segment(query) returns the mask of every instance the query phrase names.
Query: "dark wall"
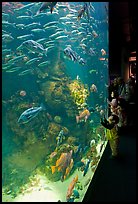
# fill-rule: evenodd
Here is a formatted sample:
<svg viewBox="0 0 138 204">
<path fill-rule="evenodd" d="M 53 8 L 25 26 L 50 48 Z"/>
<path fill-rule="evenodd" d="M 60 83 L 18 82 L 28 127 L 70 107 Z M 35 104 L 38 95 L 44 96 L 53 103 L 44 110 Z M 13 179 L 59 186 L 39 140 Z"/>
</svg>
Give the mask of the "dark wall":
<svg viewBox="0 0 138 204">
<path fill-rule="evenodd" d="M 121 22 L 119 18 L 119 16 L 117 12 L 117 3 L 113 2 L 109 3 L 109 73 L 110 75 L 119 74 L 120 76 L 121 72 L 121 58 L 122 40 L 122 33 Z"/>
<path fill-rule="evenodd" d="M 125 81 L 126 81 L 129 76 L 129 57 L 131 52 L 136 50 L 136 3 L 132 1 L 128 2 L 110 2 L 109 5 L 109 75 L 112 76 L 119 76 L 123 77 Z"/>
</svg>

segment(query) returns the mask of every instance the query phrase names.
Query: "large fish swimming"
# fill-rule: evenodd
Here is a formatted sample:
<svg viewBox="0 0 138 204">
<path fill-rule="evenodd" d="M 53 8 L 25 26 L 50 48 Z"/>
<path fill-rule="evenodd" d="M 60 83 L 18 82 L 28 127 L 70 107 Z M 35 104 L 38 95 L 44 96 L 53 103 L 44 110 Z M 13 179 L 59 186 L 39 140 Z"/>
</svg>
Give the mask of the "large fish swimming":
<svg viewBox="0 0 138 204">
<path fill-rule="evenodd" d="M 44 49 L 43 45 L 33 40 L 26 40 L 28 41 L 24 41 L 18 48 L 17 46 L 17 50 L 21 50 L 21 49 L 25 48 L 31 52 L 34 53 L 39 53 L 39 55 L 41 55 L 45 54 L 47 57 L 47 54 L 48 48 Z"/>
<path fill-rule="evenodd" d="M 59 159 L 56 161 L 56 165 L 55 166 L 51 166 L 52 171 L 52 175 L 56 170 L 57 169 L 59 169 L 57 170 L 62 172 L 61 181 L 63 182 L 64 180 L 71 170 L 73 166 L 73 162 L 72 155 L 73 151 L 71 149 L 71 151 L 67 153 L 63 153 L 61 154 Z"/>
<path fill-rule="evenodd" d="M 39 114 L 40 111 L 45 110 L 45 107 L 43 105 L 42 103 L 40 107 L 32 107 L 24 111 L 20 116 L 18 120 L 19 123 L 27 123 Z"/>
<path fill-rule="evenodd" d="M 64 54 L 73 61 L 77 61 L 78 60 L 78 56 L 76 52 L 71 49 L 71 47 L 68 47 L 64 49 Z"/>
<path fill-rule="evenodd" d="M 41 6 L 37 12 L 37 15 L 44 10 L 50 8 L 51 14 L 53 10 L 55 5 L 56 5 L 57 2 L 44 2 Z"/>
<path fill-rule="evenodd" d="M 66 56 L 67 57 L 72 60 L 72 61 L 77 62 L 82 65 L 85 65 L 86 63 L 84 59 L 79 56 L 76 52 L 72 50 L 70 46 L 68 46 L 68 47 L 64 49 L 64 53 Z"/>
</svg>

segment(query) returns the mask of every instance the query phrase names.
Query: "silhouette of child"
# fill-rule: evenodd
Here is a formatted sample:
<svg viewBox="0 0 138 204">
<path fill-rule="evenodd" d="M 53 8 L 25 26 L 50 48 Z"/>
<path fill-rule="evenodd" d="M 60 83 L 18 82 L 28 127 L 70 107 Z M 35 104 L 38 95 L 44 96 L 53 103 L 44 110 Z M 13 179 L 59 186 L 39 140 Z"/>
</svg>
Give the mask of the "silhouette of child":
<svg viewBox="0 0 138 204">
<path fill-rule="evenodd" d="M 113 114 L 109 116 L 107 120 L 105 117 L 102 120 L 101 118 L 101 123 L 106 129 L 106 136 L 109 141 L 109 143 L 112 153 L 112 158 L 116 158 L 118 156 L 118 152 L 119 136 L 117 126 L 117 125 L 119 121 L 119 117 L 117 115 Z"/>
</svg>

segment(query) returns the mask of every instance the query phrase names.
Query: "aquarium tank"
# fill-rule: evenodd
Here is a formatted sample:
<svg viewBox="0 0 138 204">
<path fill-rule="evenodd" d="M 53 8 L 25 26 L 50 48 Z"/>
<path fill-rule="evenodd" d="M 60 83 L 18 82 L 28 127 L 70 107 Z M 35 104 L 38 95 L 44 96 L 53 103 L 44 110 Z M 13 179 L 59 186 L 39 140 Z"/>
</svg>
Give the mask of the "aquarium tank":
<svg viewBox="0 0 138 204">
<path fill-rule="evenodd" d="M 2 2 L 2 202 L 82 202 L 100 161 L 107 144 L 105 129 L 100 123 L 100 119 L 108 114 L 107 97 L 108 99 L 108 6 L 108 2 Z"/>
</svg>

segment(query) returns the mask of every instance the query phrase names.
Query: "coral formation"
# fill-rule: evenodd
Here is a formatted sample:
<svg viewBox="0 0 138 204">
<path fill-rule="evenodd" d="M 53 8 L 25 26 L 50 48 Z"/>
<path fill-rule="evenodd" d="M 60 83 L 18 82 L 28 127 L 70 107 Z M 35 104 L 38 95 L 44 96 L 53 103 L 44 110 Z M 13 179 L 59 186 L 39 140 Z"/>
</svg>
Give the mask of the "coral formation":
<svg viewBox="0 0 138 204">
<path fill-rule="evenodd" d="M 87 99 L 89 95 L 89 90 L 87 86 L 85 87 L 83 83 L 82 84 L 80 80 L 75 80 L 71 82 L 68 86 L 70 90 L 71 94 L 71 95 L 73 98 L 74 103 L 77 105 L 78 109 L 82 109 L 84 104 L 87 104 Z"/>
</svg>

